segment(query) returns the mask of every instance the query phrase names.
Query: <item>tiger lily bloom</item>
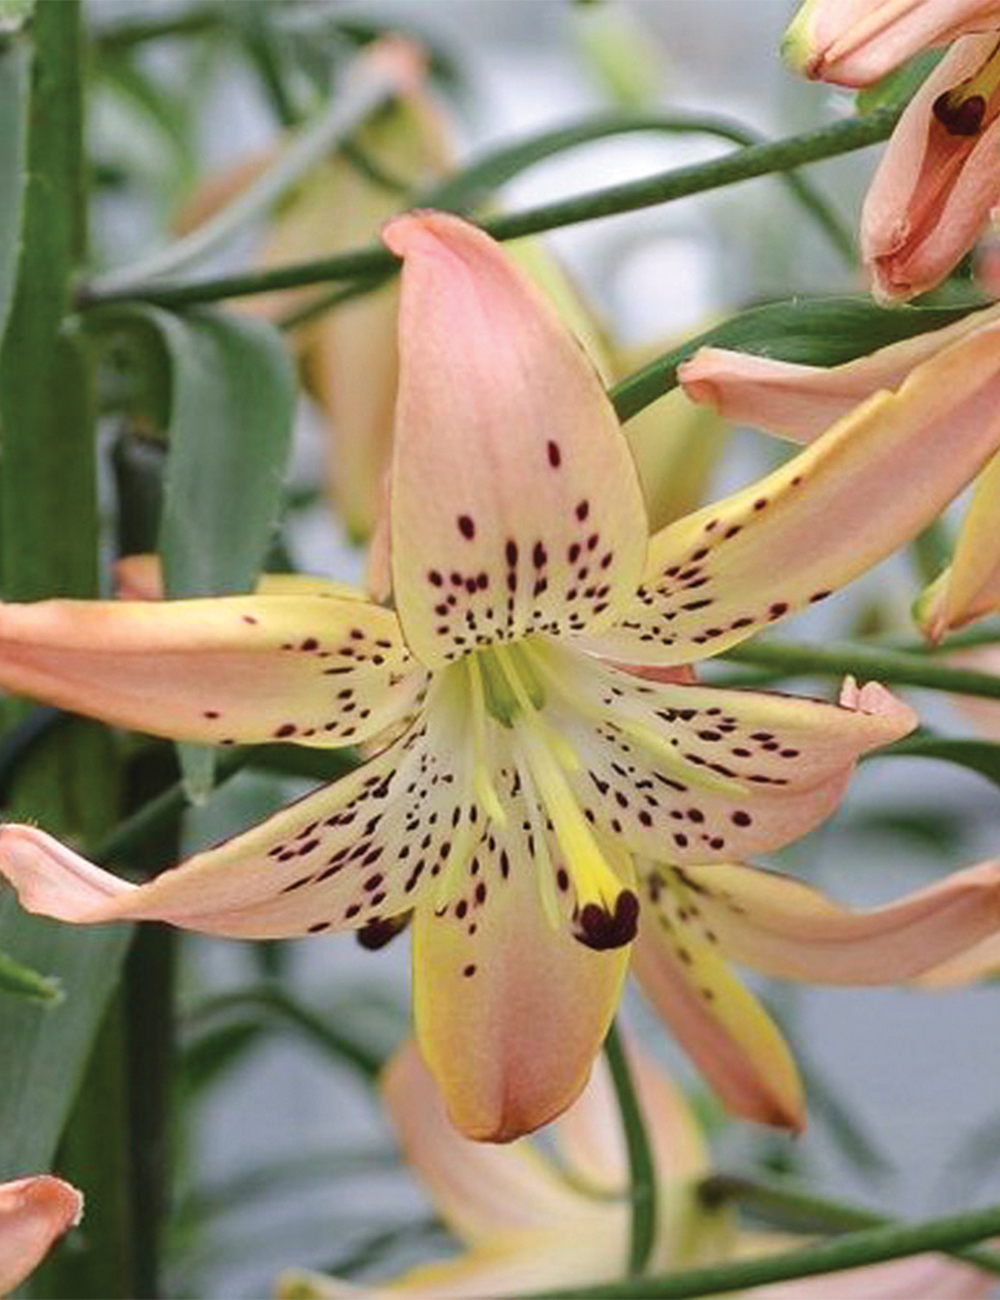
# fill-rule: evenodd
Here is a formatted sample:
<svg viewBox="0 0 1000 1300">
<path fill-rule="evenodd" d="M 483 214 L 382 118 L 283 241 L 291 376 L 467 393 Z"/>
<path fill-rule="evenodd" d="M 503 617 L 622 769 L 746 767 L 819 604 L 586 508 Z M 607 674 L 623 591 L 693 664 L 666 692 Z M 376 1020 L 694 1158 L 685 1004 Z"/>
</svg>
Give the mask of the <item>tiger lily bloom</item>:
<svg viewBox="0 0 1000 1300">
<path fill-rule="evenodd" d="M 680 368 L 680 380 L 689 398 L 708 404 L 727 419 L 756 426 L 799 442 L 808 442 L 818 437 L 829 422 L 867 401 L 885 400 L 885 389 L 900 394 L 937 383 L 954 387 L 949 397 L 965 417 L 996 426 L 998 416 L 994 405 L 1000 396 L 1000 308 L 992 307 L 941 329 L 890 345 L 857 360 L 829 368 L 795 364 L 722 349 L 704 348 Z M 1000 458 L 994 458 L 980 475 L 962 525 L 952 563 L 919 600 L 916 612 L 919 624 L 932 640 L 1000 608 L 1000 533 L 994 524 L 1000 512 Z M 951 434 L 946 424 L 940 430 L 947 444 Z"/>
<path fill-rule="evenodd" d="M 950 42 L 969 33 L 989 31 L 1000 26 L 1000 0 L 806 0 L 787 30 L 782 43 L 782 54 L 791 69 L 809 78 L 855 88 L 873 85 L 916 54 Z"/>
<path fill-rule="evenodd" d="M 80 1221 L 84 1199 L 74 1187 L 59 1179 L 45 1174 L 0 1184 L 0 1295 L 6 1295 L 21 1283 L 42 1261 L 57 1239 Z"/>
<path fill-rule="evenodd" d="M 636 470 L 602 385 L 552 309 L 486 234 L 450 215 L 411 213 L 388 224 L 385 241 L 403 260 L 399 336 L 401 370 L 390 487 L 392 609 L 333 591 L 155 602 L 70 602 L 0 605 L 0 685 L 107 721 L 164 736 L 220 744 L 292 741 L 315 746 L 361 745 L 391 733 L 393 741 L 353 773 L 142 886 L 120 881 L 34 828 L 9 826 L 0 831 L 0 867 L 29 909 L 76 923 L 150 918 L 209 933 L 264 938 L 355 928 L 377 935 L 412 910 L 415 1017 L 419 1041 L 458 1127 L 475 1138 L 508 1139 L 551 1119 L 578 1095 L 615 1008 L 639 917 L 637 863 L 701 864 L 739 860 L 799 838 L 836 808 L 858 756 L 911 730 L 915 715 L 881 689 L 850 692 L 844 705 L 669 681 L 669 671 L 707 657 L 829 594 L 921 529 L 1000 444 L 1000 424 L 953 400 L 961 385 L 919 382 L 870 402 L 770 476 L 649 536 Z"/>
<path fill-rule="evenodd" d="M 416 1300 L 468 1300 L 618 1282 L 626 1275 L 630 1228 L 628 1163 L 610 1077 L 601 1061 L 582 1096 L 551 1129 L 552 1147 L 540 1150 L 529 1139 L 501 1149 L 468 1142 L 450 1126 L 435 1084 L 412 1043 L 398 1051 L 383 1075 L 382 1094 L 407 1163 L 426 1188 L 440 1216 L 465 1250 L 457 1257 L 418 1266 L 387 1282 L 362 1286 L 314 1273 L 293 1271 L 278 1281 L 279 1300 L 389 1300 L 400 1295 Z M 647 1270 L 650 1276 L 773 1253 L 803 1244 L 803 1238 L 772 1232 L 743 1232 L 730 1206 L 710 1206 L 698 1194 L 699 1185 L 711 1172 L 705 1139 L 678 1086 L 634 1048 L 628 1053 L 655 1166 L 657 1209 L 654 1244 Z M 835 1297 L 933 1297 L 937 1300 L 971 1300 L 991 1294 L 991 1275 L 941 1256 L 923 1255 L 889 1263 L 739 1292 L 756 1300 L 831 1300 Z"/>
</svg>

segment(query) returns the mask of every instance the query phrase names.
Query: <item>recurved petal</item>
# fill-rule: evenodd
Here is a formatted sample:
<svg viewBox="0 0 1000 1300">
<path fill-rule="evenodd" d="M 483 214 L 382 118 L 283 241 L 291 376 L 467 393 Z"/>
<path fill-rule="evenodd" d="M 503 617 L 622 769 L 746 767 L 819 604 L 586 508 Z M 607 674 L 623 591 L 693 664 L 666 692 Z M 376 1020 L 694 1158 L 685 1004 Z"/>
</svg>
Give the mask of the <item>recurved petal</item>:
<svg viewBox="0 0 1000 1300">
<path fill-rule="evenodd" d="M 571 632 L 608 626 L 634 591 L 641 572 L 646 542 L 646 524 L 640 488 L 628 447 L 596 373 L 548 303 L 487 235 L 457 218 L 442 213 L 399 217 L 386 228 L 385 241 L 404 261 L 399 337 L 401 373 L 397 405 L 391 503 L 392 568 L 396 603 L 407 640 L 416 655 L 430 666 L 440 665 L 476 646 L 536 632 Z"/>
<path fill-rule="evenodd" d="M 528 1141 L 502 1146 L 473 1141 L 461 1134 L 448 1119 L 441 1095 L 415 1043 L 410 1041 L 395 1054 L 382 1078 L 382 1095 L 408 1164 L 423 1183 L 448 1226 L 468 1245 L 476 1246 L 516 1232 L 549 1231 L 556 1237 L 569 1222 L 594 1207 L 594 1202 L 574 1189 Z"/>
<path fill-rule="evenodd" d="M 471 811 L 470 795 L 464 777 L 469 760 L 457 712 L 433 708 L 385 752 L 338 781 L 291 804 L 260 825 L 199 854 L 139 887 L 99 868 L 43 832 L 27 826 L 7 825 L 0 830 L 0 872 L 15 886 L 26 909 L 77 924 L 121 919 L 162 920 L 183 928 L 232 937 L 275 938 L 374 925 L 412 909 L 422 887 L 441 873 L 463 817 Z"/>
<path fill-rule="evenodd" d="M 83 1197 L 73 1186 L 57 1178 L 45 1174 L 0 1184 L 0 1294 L 5 1295 L 19 1285 L 41 1262 L 57 1239 L 80 1221 L 83 1208 Z"/>
<path fill-rule="evenodd" d="M 791 67 L 807 77 L 852 87 L 862 87 L 874 84 L 912 56 L 926 49 L 948 43 L 964 33 L 989 30 L 1000 23 L 1000 4 L 995 0 L 806 0 L 787 32 L 782 44 L 782 55 Z"/>
<path fill-rule="evenodd" d="M 6 689 L 114 724 L 173 738 L 223 744 L 286 741 L 324 747 L 355 744 L 379 734 L 413 711 L 427 678 L 410 656 L 393 613 L 365 601 L 340 597 L 306 586 L 304 595 L 261 595 L 173 601 L 52 601 L 0 605 L 0 683 Z"/>
<path fill-rule="evenodd" d="M 645 892 L 634 956 L 634 972 L 647 997 L 731 1113 L 746 1119 L 797 1129 L 805 1127 L 805 1110 L 802 1088 L 795 1063 L 777 1027 L 761 1005 L 728 968 L 710 926 L 701 913 L 699 896 L 688 884 L 685 871 L 646 864 Z"/>
<path fill-rule="evenodd" d="M 895 393 L 877 393 L 772 474 L 728 498 L 664 528 L 651 539 L 646 574 L 633 605 L 615 628 L 587 641 L 601 653 L 619 662 L 678 663 L 713 655 L 821 599 L 875 564 L 926 526 L 992 456 L 1000 443 L 1000 349 L 996 325 L 970 334 L 913 369 Z"/>
<path fill-rule="evenodd" d="M 557 648 L 534 660 L 542 665 L 553 725 L 568 741 L 580 764 L 570 779 L 579 804 L 597 832 L 643 856 L 686 864 L 731 861 L 781 847 L 815 828 L 838 805 L 858 757 L 907 734 L 917 722 L 913 711 L 875 683 L 859 689 L 850 682 L 840 705 L 776 694 L 643 680 Z"/>
<path fill-rule="evenodd" d="M 549 1122 L 569 1106 L 582 1091 L 616 1008 L 628 961 L 627 946 L 598 951 L 577 940 L 558 914 L 546 915 L 540 874 L 547 867 L 533 858 L 520 830 L 525 813 L 515 805 L 508 809 L 508 827 L 504 832 L 489 830 L 468 866 L 468 896 L 436 907 L 423 905 L 416 910 L 413 938 L 414 1000 L 417 1034 L 424 1055 L 443 1093 L 451 1120 L 468 1138 L 506 1142 Z"/>
<path fill-rule="evenodd" d="M 908 980 L 951 958 L 972 950 L 983 940 L 1000 931 L 1000 863 L 986 863 L 953 874 L 894 903 L 868 911 L 856 911 L 838 904 L 804 882 L 743 864 L 685 868 L 704 920 L 729 958 L 776 977 L 828 984 L 884 984 Z"/>
<path fill-rule="evenodd" d="M 931 640 L 935 641 L 977 619 L 996 612 L 1000 605 L 1000 528 L 996 525 L 1000 515 L 1000 456 L 995 456 L 978 478 L 968 510 L 962 524 L 951 565 L 932 586 L 918 607 L 918 620 Z"/>
<path fill-rule="evenodd" d="M 704 347 L 679 367 L 678 375 L 686 395 L 695 402 L 709 404 L 726 420 L 758 427 L 803 443 L 811 441 L 865 398 L 882 389 L 895 390 L 915 367 L 954 343 L 997 322 L 1000 310 L 997 306 L 967 316 L 943 328 L 898 341 L 852 361 L 831 367 L 810 366 L 728 349 Z"/>
</svg>

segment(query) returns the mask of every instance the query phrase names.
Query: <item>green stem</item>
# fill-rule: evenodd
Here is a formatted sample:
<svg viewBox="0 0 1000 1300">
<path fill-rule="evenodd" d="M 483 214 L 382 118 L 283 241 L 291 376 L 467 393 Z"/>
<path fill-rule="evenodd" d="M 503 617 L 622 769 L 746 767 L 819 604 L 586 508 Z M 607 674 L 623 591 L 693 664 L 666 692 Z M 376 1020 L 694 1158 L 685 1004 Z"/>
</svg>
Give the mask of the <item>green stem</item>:
<svg viewBox="0 0 1000 1300">
<path fill-rule="evenodd" d="M 482 221 L 482 228 L 499 240 L 512 239 L 586 221 L 650 207 L 774 172 L 787 172 L 805 164 L 851 152 L 886 139 L 898 119 L 899 109 L 887 109 L 774 142 L 738 149 L 721 158 L 681 168 L 516 213 L 504 214 Z M 78 300 L 82 306 L 133 299 L 174 307 L 308 285 L 330 280 L 351 280 L 384 274 L 398 268 L 397 260 L 386 248 L 373 244 L 343 254 L 268 270 L 202 280 L 196 283 L 166 283 L 134 282 L 116 287 L 112 293 L 92 285 L 82 287 Z"/>
<path fill-rule="evenodd" d="M 855 1231 L 860 1229 L 891 1226 L 895 1221 L 886 1216 L 861 1207 L 815 1195 L 799 1188 L 723 1174 L 715 1174 L 705 1179 L 699 1187 L 699 1197 L 708 1208 L 715 1208 L 724 1203 L 733 1202 L 769 1221 L 784 1227 L 803 1232 L 830 1231 Z M 953 1248 L 948 1253 L 995 1275 L 1000 1275 L 1000 1254 L 992 1250 L 966 1246 Z"/>
<path fill-rule="evenodd" d="M 631 1228 L 628 1267 L 629 1276 L 639 1277 L 645 1272 L 655 1242 L 657 1211 L 656 1172 L 643 1114 L 623 1044 L 616 1024 L 612 1024 L 605 1041 L 604 1048 L 614 1087 L 626 1144 L 630 1176 Z"/>
<path fill-rule="evenodd" d="M 1000 1204 L 988 1208 L 937 1219 L 861 1230 L 785 1252 L 727 1264 L 681 1270 L 668 1274 L 585 1287 L 539 1291 L 522 1294 L 521 1300 L 684 1300 L 863 1267 L 927 1252 L 947 1251 L 982 1241 L 1000 1232 Z"/>
<path fill-rule="evenodd" d="M 340 94 L 335 95 L 325 112 L 288 147 L 281 151 L 272 165 L 226 206 L 186 236 L 140 262 L 109 273 L 92 282 L 89 291 L 91 300 L 109 301 L 137 296 L 129 288 L 144 280 L 168 274 L 197 261 L 227 241 L 235 232 L 254 221 L 271 207 L 324 158 L 337 143 L 349 137 L 363 121 L 398 91 L 397 79 L 390 69 L 368 63 L 365 75 L 352 79 Z"/>
<path fill-rule="evenodd" d="M 890 684 L 914 686 L 960 694 L 1000 699 L 1000 675 L 948 666 L 930 657 L 901 651 L 849 642 L 818 647 L 803 644 L 772 641 L 761 641 L 733 647 L 720 655 L 721 659 L 780 671 L 787 676 L 832 675 L 849 675 Z"/>
</svg>

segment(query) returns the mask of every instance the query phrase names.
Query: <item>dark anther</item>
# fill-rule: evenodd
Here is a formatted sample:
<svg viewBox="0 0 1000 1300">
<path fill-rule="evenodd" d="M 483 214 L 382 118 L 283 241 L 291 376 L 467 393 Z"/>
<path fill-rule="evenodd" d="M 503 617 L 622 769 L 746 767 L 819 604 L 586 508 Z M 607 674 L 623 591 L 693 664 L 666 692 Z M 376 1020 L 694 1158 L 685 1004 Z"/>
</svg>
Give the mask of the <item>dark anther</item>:
<svg viewBox="0 0 1000 1300">
<path fill-rule="evenodd" d="M 374 951 L 384 947 L 407 927 L 412 917 L 412 912 L 407 911 L 392 917 L 380 917 L 370 920 L 355 933 L 359 944 L 366 949 Z"/>
<path fill-rule="evenodd" d="M 980 133 L 986 113 L 986 99 L 981 95 L 974 95 L 962 100 L 955 100 L 952 92 L 945 92 L 935 100 L 932 110 L 935 117 L 950 134 L 958 136 L 974 136 Z"/>
<path fill-rule="evenodd" d="M 629 890 L 624 890 L 618 896 L 613 914 L 597 903 L 591 902 L 584 907 L 577 918 L 578 929 L 575 936 L 580 942 L 593 949 L 600 951 L 621 947 L 631 942 L 636 936 L 639 911 L 639 902 L 637 896 Z"/>
</svg>

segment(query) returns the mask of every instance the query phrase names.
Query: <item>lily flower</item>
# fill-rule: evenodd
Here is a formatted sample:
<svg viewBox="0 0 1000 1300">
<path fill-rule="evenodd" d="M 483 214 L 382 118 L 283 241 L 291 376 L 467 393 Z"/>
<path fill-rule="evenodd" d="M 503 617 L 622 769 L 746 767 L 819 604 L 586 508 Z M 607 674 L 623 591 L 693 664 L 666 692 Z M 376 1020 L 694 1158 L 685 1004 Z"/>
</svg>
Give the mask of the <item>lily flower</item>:
<svg viewBox="0 0 1000 1300">
<path fill-rule="evenodd" d="M 677 668 L 705 658 L 829 594 L 921 529 L 1000 445 L 1000 403 L 976 401 L 999 367 L 995 351 L 943 383 L 933 358 L 895 394 L 877 396 L 772 475 L 649 536 L 636 470 L 603 386 L 551 307 L 487 235 L 456 217 L 436 213 L 399 216 L 385 230 L 386 244 L 403 259 L 399 336 L 401 370 L 391 477 L 391 569 L 394 609 L 332 591 L 154 602 L 48 601 L 0 606 L 0 682 L 8 689 L 151 734 L 221 744 L 291 741 L 316 746 L 360 745 L 391 733 L 393 741 L 357 770 L 248 831 L 139 886 L 116 878 L 35 828 L 7 826 L 0 833 L 0 867 L 29 909 L 79 924 L 150 918 L 213 934 L 266 938 L 356 928 L 377 936 L 412 910 L 415 1018 L 419 1042 L 458 1127 L 473 1137 L 507 1140 L 554 1117 L 579 1094 L 614 1011 L 638 922 L 641 864 L 730 862 L 782 846 L 816 826 L 837 806 L 858 756 L 911 730 L 914 714 L 881 689 L 849 692 L 843 705 L 652 679 L 627 668 Z"/>
<path fill-rule="evenodd" d="M 6 1295 L 21 1283 L 42 1261 L 57 1239 L 80 1221 L 83 1207 L 83 1196 L 68 1183 L 49 1175 L 38 1175 L 0 1184 L 0 1295 Z"/>
<path fill-rule="evenodd" d="M 991 306 L 942 329 L 889 345 L 857 360 L 829 368 L 795 364 L 723 349 L 705 348 L 680 367 L 680 381 L 690 399 L 706 403 L 727 419 L 756 426 L 801 443 L 817 438 L 827 424 L 884 390 L 902 392 L 921 375 L 939 374 L 943 383 L 959 383 L 970 412 L 978 405 L 981 420 L 993 423 L 997 417 L 992 405 L 1000 395 L 995 376 L 980 387 L 973 376 L 981 361 L 1000 354 L 1000 309 Z M 945 634 L 1000 608 L 1000 533 L 994 525 L 1000 511 L 1000 458 L 994 458 L 980 475 L 960 530 L 952 563 L 923 594 L 914 610 L 919 624 L 931 640 L 940 640 Z M 951 434 L 943 426 L 941 435 L 947 440 Z"/>
<path fill-rule="evenodd" d="M 873 85 L 913 56 L 973 32 L 990 31 L 1000 26 L 1000 2 L 996 0 L 806 0 L 787 30 L 782 43 L 782 56 L 792 69 L 805 77 L 855 88 Z"/>
<path fill-rule="evenodd" d="M 435 1084 L 412 1043 L 398 1051 L 383 1075 L 382 1094 L 407 1163 L 426 1188 L 440 1216 L 465 1249 L 458 1257 L 418 1266 L 387 1282 L 363 1286 L 314 1273 L 292 1271 L 278 1282 L 280 1300 L 385 1300 L 402 1295 L 415 1300 L 490 1298 L 550 1288 L 565 1289 L 618 1281 L 625 1275 L 630 1231 L 628 1164 L 610 1077 L 601 1061 L 580 1099 L 552 1128 L 553 1147 L 543 1150 L 528 1140 L 496 1149 L 467 1141 L 451 1127 Z M 770 1232 L 743 1232 L 731 1207 L 708 1205 L 698 1194 L 699 1185 L 711 1172 L 706 1141 L 678 1086 L 634 1048 L 629 1060 L 644 1115 L 655 1169 L 657 1204 L 656 1234 L 648 1269 L 650 1275 L 773 1253 L 803 1243 L 803 1238 Z M 740 1292 L 757 1300 L 832 1300 L 833 1296 L 898 1297 L 933 1296 L 937 1300 L 971 1300 L 991 1294 L 990 1275 L 939 1255 L 921 1255 L 899 1261 Z"/>
</svg>

